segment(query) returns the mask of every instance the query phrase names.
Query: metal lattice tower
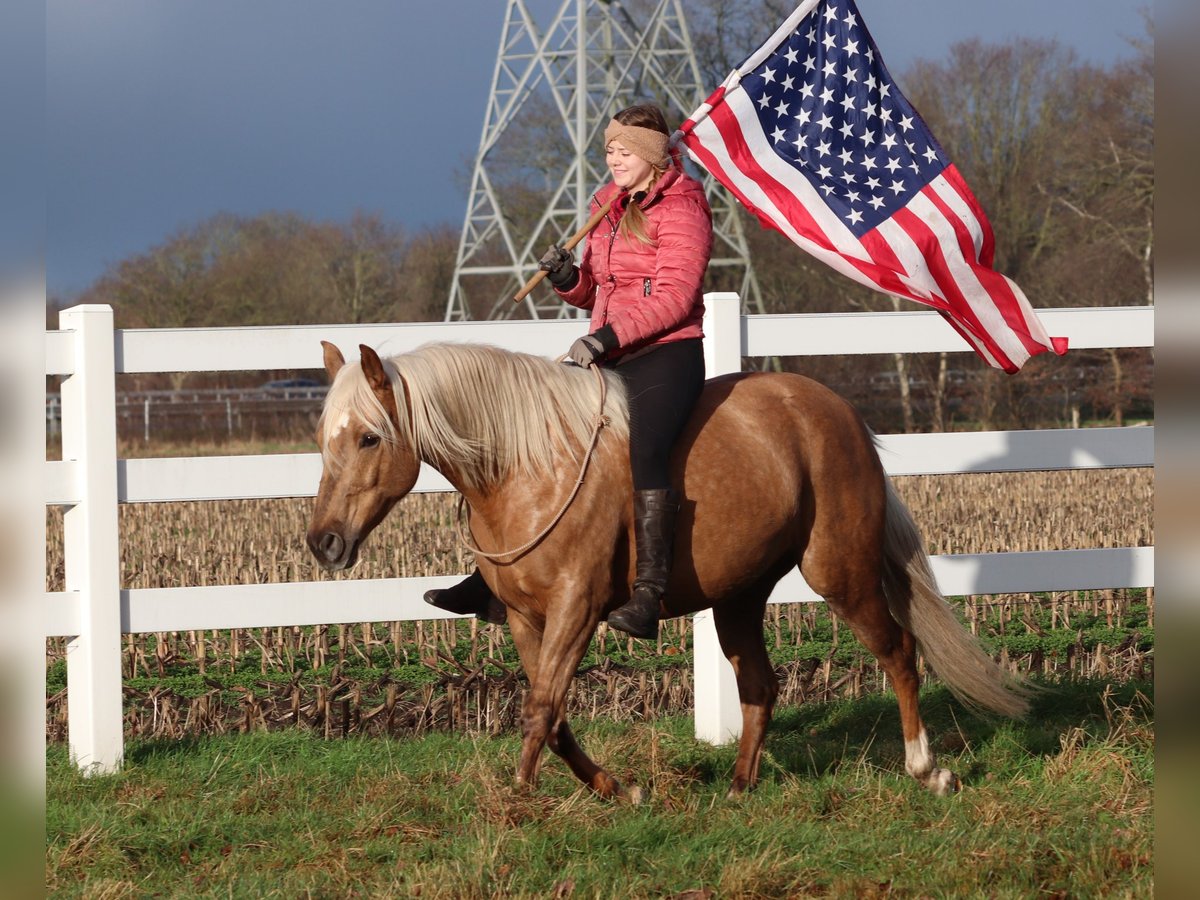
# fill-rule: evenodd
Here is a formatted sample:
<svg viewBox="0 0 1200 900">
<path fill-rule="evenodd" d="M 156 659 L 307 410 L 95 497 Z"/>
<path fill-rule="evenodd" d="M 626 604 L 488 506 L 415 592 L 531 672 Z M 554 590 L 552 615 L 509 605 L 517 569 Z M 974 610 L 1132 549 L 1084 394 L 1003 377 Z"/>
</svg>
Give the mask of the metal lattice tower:
<svg viewBox="0 0 1200 900">
<path fill-rule="evenodd" d="M 636 102 L 654 101 L 668 111 L 668 118 L 678 122 L 707 96 L 679 0 L 648 0 L 645 25 L 639 25 L 618 0 L 563 0 L 549 27 L 541 32 L 524 0 L 508 0 L 481 138 L 472 173 L 468 203 L 444 320 L 525 316 L 534 318 L 573 317 L 581 312 L 562 303 L 548 286 L 540 286 L 520 305 L 510 299 L 532 273 L 546 247 L 579 229 L 586 219 L 590 196 L 609 179 L 599 144 L 613 112 Z M 721 288 L 738 290 L 749 313 L 763 310 L 736 200 L 707 173 L 701 173 L 714 217 L 714 246 L 707 281 L 722 280 Z"/>
</svg>

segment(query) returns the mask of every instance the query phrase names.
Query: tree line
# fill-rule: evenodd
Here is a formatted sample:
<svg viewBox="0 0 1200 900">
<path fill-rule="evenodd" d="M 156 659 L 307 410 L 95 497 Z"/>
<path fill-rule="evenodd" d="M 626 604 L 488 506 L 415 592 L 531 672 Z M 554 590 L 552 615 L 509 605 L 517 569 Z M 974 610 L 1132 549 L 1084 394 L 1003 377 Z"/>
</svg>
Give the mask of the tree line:
<svg viewBox="0 0 1200 900">
<path fill-rule="evenodd" d="M 1104 66 L 1081 62 L 1072 51 L 1051 41 L 1016 39 L 994 44 L 975 39 L 950 46 L 943 59 L 918 61 L 896 79 L 978 196 L 996 231 L 996 267 L 1022 286 L 1035 308 L 1153 304 L 1153 49 L 1148 30 L 1129 58 Z M 119 328 L 432 320 L 441 319 L 451 285 L 458 242 L 456 224 L 411 231 L 372 212 L 357 212 L 349 222 L 314 222 L 292 213 L 271 212 L 249 217 L 220 214 L 176 232 L 158 246 L 114 264 L 78 300 L 113 305 Z M 942 429 L 960 422 L 995 428 L 1093 417 L 1121 420 L 1129 413 L 1149 414 L 1152 365 L 1147 351 L 1073 351 L 1063 359 L 1034 358 L 1016 378 L 994 373 L 967 354 L 802 360 L 799 367 L 862 402 L 880 406 L 879 417 L 896 430 Z M 747 216 L 744 225 L 767 312 L 819 312 L 918 308 L 859 286 L 820 264 Z M 759 23 L 783 17 L 774 0 L 705 0 L 691 25 L 703 74 L 715 85 L 762 35 L 749 34 Z M 566 152 L 531 153 L 532 127 L 512 140 L 512 197 L 523 197 L 531 220 L 542 207 L 537 170 L 563 164 Z M 547 127 L 543 150 L 562 141 Z M 709 287 L 725 288 L 714 269 Z"/>
<path fill-rule="evenodd" d="M 358 212 L 347 222 L 313 222 L 293 213 L 270 212 L 248 217 L 222 213 L 181 230 L 150 250 L 115 263 L 79 300 L 112 304 L 118 327 L 183 327 L 426 320 L 440 318 L 452 278 L 457 234 L 448 225 L 411 232 L 372 213 Z"/>
</svg>

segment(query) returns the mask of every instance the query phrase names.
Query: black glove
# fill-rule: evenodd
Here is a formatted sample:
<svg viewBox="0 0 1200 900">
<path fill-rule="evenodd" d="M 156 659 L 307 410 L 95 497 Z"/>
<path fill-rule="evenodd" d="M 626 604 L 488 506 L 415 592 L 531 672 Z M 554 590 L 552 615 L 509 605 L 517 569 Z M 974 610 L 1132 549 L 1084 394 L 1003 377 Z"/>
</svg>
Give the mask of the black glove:
<svg viewBox="0 0 1200 900">
<path fill-rule="evenodd" d="M 576 340 L 571 346 L 567 355 L 570 360 L 579 366 L 589 369 L 605 352 L 604 347 L 597 338 L 591 335 L 587 335 Z"/>
<path fill-rule="evenodd" d="M 574 283 L 576 276 L 572 253 L 554 243 L 539 261 L 539 269 L 547 272 L 547 280 L 556 288 L 565 288 Z"/>
</svg>

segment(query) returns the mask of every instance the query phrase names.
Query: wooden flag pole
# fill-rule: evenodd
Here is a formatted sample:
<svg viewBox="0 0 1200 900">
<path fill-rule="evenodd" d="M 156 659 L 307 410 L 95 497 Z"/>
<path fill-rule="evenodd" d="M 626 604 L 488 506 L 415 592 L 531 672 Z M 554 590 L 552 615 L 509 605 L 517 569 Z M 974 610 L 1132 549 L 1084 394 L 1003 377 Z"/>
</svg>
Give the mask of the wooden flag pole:
<svg viewBox="0 0 1200 900">
<path fill-rule="evenodd" d="M 578 231 L 563 244 L 563 249 L 571 251 L 595 228 L 609 211 L 615 197 L 599 208 Z M 545 270 L 539 269 L 514 296 L 513 302 L 521 302 L 548 274 Z"/>
</svg>

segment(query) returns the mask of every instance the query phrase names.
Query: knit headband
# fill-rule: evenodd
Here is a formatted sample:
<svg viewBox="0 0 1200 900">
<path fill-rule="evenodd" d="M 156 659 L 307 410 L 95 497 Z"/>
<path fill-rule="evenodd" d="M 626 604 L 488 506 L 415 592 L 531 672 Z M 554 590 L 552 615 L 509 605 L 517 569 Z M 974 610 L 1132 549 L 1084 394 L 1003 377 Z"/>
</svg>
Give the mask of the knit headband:
<svg viewBox="0 0 1200 900">
<path fill-rule="evenodd" d="M 604 142 L 605 148 L 614 140 L 618 140 L 625 148 L 640 158 L 659 168 L 665 169 L 670 165 L 667 150 L 669 136 L 651 128 L 623 124 L 613 118 L 605 129 Z"/>
</svg>

